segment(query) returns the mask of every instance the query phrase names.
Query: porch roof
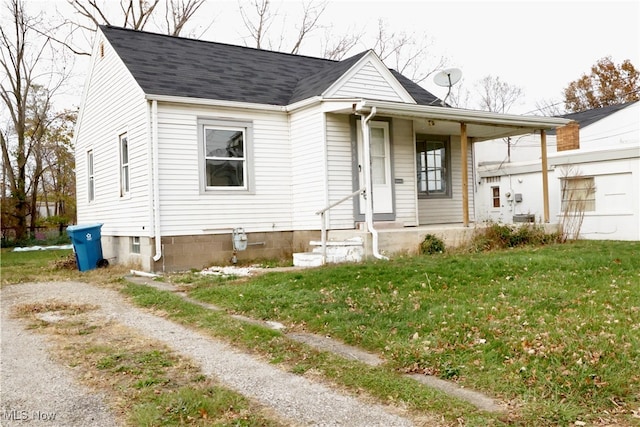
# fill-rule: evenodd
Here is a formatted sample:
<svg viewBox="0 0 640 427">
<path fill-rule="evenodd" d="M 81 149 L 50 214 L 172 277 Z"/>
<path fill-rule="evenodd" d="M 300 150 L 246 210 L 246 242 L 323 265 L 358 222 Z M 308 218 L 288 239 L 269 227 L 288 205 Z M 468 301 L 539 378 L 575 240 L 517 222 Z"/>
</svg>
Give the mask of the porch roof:
<svg viewBox="0 0 640 427">
<path fill-rule="evenodd" d="M 339 102 L 332 108 L 324 110 L 339 113 L 356 113 L 369 114 L 375 106 L 377 116 L 395 117 L 413 120 L 415 132 L 436 135 L 447 135 L 460 136 L 460 123 L 466 123 L 467 137 L 474 142 L 532 133 L 541 130 L 548 130 L 563 126 L 573 121 L 565 118 L 534 116 L 525 116 L 437 106 L 421 105 L 362 99 L 357 102 L 347 105 Z"/>
</svg>

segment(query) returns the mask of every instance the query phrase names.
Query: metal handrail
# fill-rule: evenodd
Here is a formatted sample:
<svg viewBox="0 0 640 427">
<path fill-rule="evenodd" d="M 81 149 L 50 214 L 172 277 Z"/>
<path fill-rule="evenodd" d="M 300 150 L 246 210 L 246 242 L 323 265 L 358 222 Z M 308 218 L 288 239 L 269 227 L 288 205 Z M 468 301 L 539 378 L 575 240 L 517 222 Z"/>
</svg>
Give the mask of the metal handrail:
<svg viewBox="0 0 640 427">
<path fill-rule="evenodd" d="M 327 233 L 325 213 L 334 207 L 348 200 L 357 195 L 365 192 L 365 187 L 362 187 L 339 200 L 320 210 L 315 213 L 321 216 L 321 234 L 322 256 L 322 264 L 324 265 L 326 262 L 326 253 Z"/>
</svg>

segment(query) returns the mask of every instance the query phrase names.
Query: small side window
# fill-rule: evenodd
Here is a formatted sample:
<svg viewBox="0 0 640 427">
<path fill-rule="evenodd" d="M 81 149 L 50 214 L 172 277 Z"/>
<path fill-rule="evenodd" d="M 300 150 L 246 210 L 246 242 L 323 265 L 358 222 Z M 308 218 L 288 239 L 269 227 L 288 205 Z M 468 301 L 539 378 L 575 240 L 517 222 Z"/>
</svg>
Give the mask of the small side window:
<svg viewBox="0 0 640 427">
<path fill-rule="evenodd" d="M 130 190 L 129 156 L 128 137 L 126 133 L 119 136 L 120 154 L 120 195 L 123 196 L 128 195 Z"/>
<path fill-rule="evenodd" d="M 130 252 L 134 254 L 140 254 L 140 237 L 138 236 L 134 236 L 130 238 Z"/>
<path fill-rule="evenodd" d="M 493 207 L 495 208 L 499 208 L 500 206 L 500 187 L 491 187 L 492 193 Z"/>
<path fill-rule="evenodd" d="M 87 153 L 87 194 L 88 201 L 90 202 L 94 201 L 95 197 L 94 186 L 94 173 L 93 154 L 93 150 L 89 150 Z"/>
</svg>

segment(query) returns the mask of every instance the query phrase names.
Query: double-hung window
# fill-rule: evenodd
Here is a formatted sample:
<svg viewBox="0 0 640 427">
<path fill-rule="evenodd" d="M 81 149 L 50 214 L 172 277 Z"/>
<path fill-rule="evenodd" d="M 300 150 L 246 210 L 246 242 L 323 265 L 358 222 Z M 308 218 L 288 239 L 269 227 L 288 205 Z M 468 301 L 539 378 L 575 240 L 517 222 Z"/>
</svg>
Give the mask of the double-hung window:
<svg viewBox="0 0 640 427">
<path fill-rule="evenodd" d="M 201 168 L 204 191 L 209 191 L 229 189 L 249 190 L 251 188 L 250 181 L 250 153 L 252 133 L 252 125 L 248 122 L 243 122 L 216 120 L 204 120 L 200 120 Z"/>
<path fill-rule="evenodd" d="M 420 198 L 443 197 L 451 197 L 450 152 L 450 144 L 448 138 L 433 136 L 424 136 L 418 135 L 416 141 L 416 160 L 417 172 L 418 194 Z"/>
<path fill-rule="evenodd" d="M 87 153 L 87 198 L 90 203 L 95 199 L 94 180 L 94 171 L 93 154 L 93 150 L 89 150 Z"/>
<path fill-rule="evenodd" d="M 128 195 L 130 190 L 130 181 L 129 158 L 129 150 L 128 137 L 126 133 L 119 136 L 120 156 L 120 195 L 123 196 Z"/>
</svg>

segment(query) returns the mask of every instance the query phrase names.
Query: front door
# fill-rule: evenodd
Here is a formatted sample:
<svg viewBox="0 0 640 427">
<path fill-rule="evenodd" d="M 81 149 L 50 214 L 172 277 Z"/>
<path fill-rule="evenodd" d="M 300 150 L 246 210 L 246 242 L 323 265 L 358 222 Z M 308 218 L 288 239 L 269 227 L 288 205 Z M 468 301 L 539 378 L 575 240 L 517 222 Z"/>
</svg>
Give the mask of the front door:
<svg viewBox="0 0 640 427">
<path fill-rule="evenodd" d="M 389 122 L 374 121 L 369 122 L 370 132 L 370 144 L 373 198 L 373 214 L 393 214 L 393 190 L 391 174 L 390 137 L 389 136 Z M 363 145 L 362 131 L 360 120 L 357 124 L 358 133 L 357 142 L 359 181 L 359 188 L 364 187 Z M 365 213 L 365 199 L 360 195 L 360 215 Z"/>
</svg>

